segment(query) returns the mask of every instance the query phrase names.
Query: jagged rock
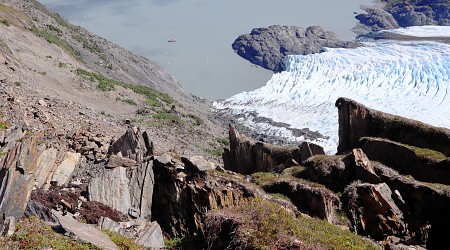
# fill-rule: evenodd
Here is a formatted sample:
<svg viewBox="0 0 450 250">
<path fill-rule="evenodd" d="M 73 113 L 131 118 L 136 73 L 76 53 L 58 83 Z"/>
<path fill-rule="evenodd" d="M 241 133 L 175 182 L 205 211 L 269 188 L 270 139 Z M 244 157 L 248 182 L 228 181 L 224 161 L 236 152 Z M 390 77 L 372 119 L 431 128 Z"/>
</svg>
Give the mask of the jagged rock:
<svg viewBox="0 0 450 250">
<path fill-rule="evenodd" d="M 55 148 L 44 149 L 43 151 L 39 156 L 37 160 L 37 168 L 38 170 L 36 174 L 36 179 L 35 186 L 39 188 L 44 186 L 46 184 L 50 184 L 51 177 L 56 167 L 56 163 L 58 152 L 59 151 Z"/>
<path fill-rule="evenodd" d="M 258 65 L 275 72 L 279 72 L 284 70 L 283 58 L 288 55 L 304 55 L 322 52 L 324 47 L 337 48 L 353 48 L 360 45 L 355 42 L 341 40 L 332 32 L 318 26 L 314 26 L 308 27 L 305 31 L 303 28 L 295 26 L 288 26 L 274 25 L 266 28 L 256 28 L 252 30 L 250 34 L 241 35 L 233 42 L 232 47 L 237 54 L 254 64 Z"/>
<path fill-rule="evenodd" d="M 320 146 L 309 142 L 302 142 L 302 144 L 300 146 L 300 162 L 302 163 L 306 161 L 309 158 L 316 155 L 325 155 L 325 153 L 323 147 Z"/>
<path fill-rule="evenodd" d="M 182 157 L 182 161 L 185 165 L 186 171 L 196 172 L 203 173 L 209 170 L 215 170 L 217 166 L 213 163 L 206 160 L 201 156 L 193 156 L 188 159 L 189 158 Z"/>
<path fill-rule="evenodd" d="M 77 153 L 70 152 L 66 152 L 63 161 L 59 164 L 55 170 L 51 181 L 55 183 L 57 183 L 57 185 L 65 185 L 69 183 L 71 177 L 74 170 L 76 166 L 79 162 L 81 158 L 81 154 Z"/>
<path fill-rule="evenodd" d="M 109 154 L 119 155 L 123 157 L 128 158 L 140 162 L 142 162 L 145 156 L 153 155 L 153 144 L 150 140 L 148 136 L 147 132 L 141 133 L 139 128 L 129 128 L 124 135 L 112 144 L 108 150 Z"/>
<path fill-rule="evenodd" d="M 339 140 L 338 153 L 342 153 L 360 146 L 359 140 L 363 137 L 380 137 L 406 144 L 422 148 L 428 148 L 442 153 L 448 157 L 450 154 L 450 130 L 445 128 L 440 128 L 425 124 L 421 122 L 385 113 L 368 108 L 352 100 L 345 98 L 339 98 L 336 102 L 336 107 L 338 107 L 339 117 Z"/>
<path fill-rule="evenodd" d="M 107 217 L 101 217 L 99 220 L 97 225 L 102 229 L 106 229 L 112 232 L 114 232 L 119 233 L 122 228 L 119 222 L 117 222 Z"/>
<path fill-rule="evenodd" d="M 15 225 L 16 221 L 14 217 L 13 216 L 9 216 L 4 219 L 2 226 L 0 230 L 0 235 L 3 236 L 11 236 L 15 231 Z"/>
<path fill-rule="evenodd" d="M 398 190 L 404 200 L 401 205 L 398 205 L 404 213 L 408 223 L 408 229 L 412 238 L 420 244 L 426 244 L 428 249 L 440 249 L 448 244 L 448 233 L 447 228 L 450 222 L 450 216 L 447 209 L 450 205 L 450 194 L 447 187 L 419 182 L 410 177 L 401 175 L 396 171 L 379 163 L 373 162 L 372 165 L 376 173 L 379 175 L 383 182 L 387 183 L 391 190 Z M 401 207 L 406 205 L 406 209 Z"/>
<path fill-rule="evenodd" d="M 164 247 L 164 241 L 163 234 L 161 228 L 158 223 L 154 221 L 155 222 L 148 222 L 146 226 L 143 230 L 138 231 L 138 236 L 136 240 L 137 243 L 147 248 L 154 249 L 163 249 Z"/>
<path fill-rule="evenodd" d="M 91 243 L 96 246 L 104 249 L 111 250 L 118 250 L 119 248 L 111 241 L 107 235 L 98 229 L 93 225 L 77 222 L 70 214 L 65 216 L 61 213 L 53 210 L 52 212 L 57 218 L 61 226 L 66 232 L 75 236 L 82 241 Z"/>
<path fill-rule="evenodd" d="M 164 153 L 164 154 L 155 157 L 155 160 L 159 161 L 161 164 L 166 165 L 172 163 L 172 161 L 173 157 L 169 154 L 168 153 Z"/>
<path fill-rule="evenodd" d="M 361 180 L 361 181 L 375 184 L 381 182 L 380 177 L 375 172 L 370 161 L 361 149 L 353 149 L 349 155 L 342 155 L 330 156 L 320 155 L 309 158 L 304 164 L 305 170 L 300 177 L 323 184 L 328 188 L 336 192 L 342 192 L 347 185 L 356 180 Z"/>
<path fill-rule="evenodd" d="M 283 164 L 291 160 L 302 163 L 302 160 L 308 158 L 312 155 L 319 154 L 323 154 L 323 150 L 320 146 L 309 143 L 302 143 L 303 148 L 292 146 L 282 146 L 274 145 L 262 142 L 257 142 L 239 134 L 239 132 L 230 125 L 229 128 L 230 150 L 225 150 L 224 161 L 225 169 L 244 174 L 250 174 L 256 172 L 268 172 L 276 170 L 281 171 L 287 166 Z"/>
<path fill-rule="evenodd" d="M 89 200 L 99 202 L 108 205 L 124 214 L 128 213 L 130 208 L 137 211 L 137 217 L 151 219 L 151 211 L 154 181 L 153 166 L 153 161 L 148 161 L 147 157 L 152 151 L 152 144 L 149 140 L 146 132 L 140 133 L 139 129 L 128 129 L 126 133 L 118 140 L 113 144 L 109 150 L 110 153 L 117 153 L 118 155 L 112 157 L 112 161 L 115 161 L 114 165 L 121 165 L 112 169 L 108 168 L 102 169 L 98 175 L 89 182 L 88 189 Z M 135 166 L 130 169 L 130 165 Z M 120 164 L 115 163 L 120 162 Z"/>
<path fill-rule="evenodd" d="M 119 223 L 106 217 L 101 217 L 97 225 L 102 229 L 106 229 L 110 231 L 115 232 L 127 237 L 131 238 L 135 238 L 135 242 L 147 248 L 156 249 L 164 249 L 164 240 L 162 231 L 160 225 L 155 221 L 151 222 L 146 220 L 135 220 L 127 222 L 123 222 Z"/>
<path fill-rule="evenodd" d="M 167 233 L 173 237 L 180 237 L 186 235 L 202 235 L 203 223 L 202 219 L 205 213 L 210 210 L 220 208 L 234 206 L 240 204 L 253 197 L 259 197 L 273 200 L 287 209 L 292 211 L 297 212 L 296 207 L 290 203 L 281 199 L 273 198 L 252 185 L 237 181 L 230 177 L 223 176 L 213 173 L 206 173 L 202 175 L 188 171 L 184 173 L 184 178 L 178 178 L 179 171 L 174 165 L 170 164 L 166 165 L 162 164 L 158 161 L 155 161 L 154 171 L 155 173 L 155 184 L 152 211 L 152 219 L 158 222 L 164 230 Z"/>
<path fill-rule="evenodd" d="M 267 183 L 263 185 L 263 189 L 267 192 L 272 193 L 278 193 L 288 196 L 300 212 L 308 214 L 308 215 L 324 219 L 331 223 L 335 221 L 336 218 L 334 212 L 335 209 L 340 207 L 340 202 L 338 197 L 332 192 L 326 188 L 312 187 L 307 183 L 303 183 L 297 180 L 287 179 L 276 180 L 276 181 Z"/>
<path fill-rule="evenodd" d="M 374 183 L 380 183 L 381 179 L 380 178 L 375 172 L 371 164 L 369 159 L 366 155 L 362 150 L 358 148 L 359 149 L 353 149 L 351 155 L 353 156 L 354 160 L 355 171 L 357 179 L 367 181 L 365 182 Z"/>
<path fill-rule="evenodd" d="M 124 158 L 116 155 L 111 155 L 106 166 L 106 168 L 126 167 L 132 167 L 136 165 L 136 161 L 135 161 L 131 159 Z"/>
<path fill-rule="evenodd" d="M 27 204 L 26 211 L 25 209 L 24 215 L 27 217 L 35 216 L 44 221 L 47 222 L 57 223 L 57 218 L 52 214 L 51 209 L 45 206 L 39 202 L 32 200 L 30 200 Z"/>
<path fill-rule="evenodd" d="M 1 163 L 0 176 L 0 193 L 2 194 L 0 197 L 0 223 L 6 217 L 12 216 L 15 218 L 21 218 L 23 215 L 31 193 L 31 189 L 34 183 L 34 175 L 36 172 L 36 164 L 38 156 L 37 147 L 37 142 L 38 138 L 34 136 L 30 136 L 25 138 L 9 151 Z"/>
<path fill-rule="evenodd" d="M 371 160 L 380 162 L 396 170 L 405 175 L 411 175 L 417 180 L 437 183 L 450 184 L 450 158 L 448 158 L 444 155 L 442 153 L 427 149 L 422 149 L 391 141 L 384 139 L 363 137 L 360 142 L 363 149 L 367 154 Z"/>
<path fill-rule="evenodd" d="M 394 235 L 404 237 L 407 229 L 402 212 L 395 203 L 392 197 L 392 191 L 386 183 L 374 184 L 359 183 L 351 185 L 347 188 L 343 194 L 344 204 L 347 207 L 350 219 L 357 233 L 370 236 L 377 240 L 382 240 L 390 235 Z"/>
</svg>

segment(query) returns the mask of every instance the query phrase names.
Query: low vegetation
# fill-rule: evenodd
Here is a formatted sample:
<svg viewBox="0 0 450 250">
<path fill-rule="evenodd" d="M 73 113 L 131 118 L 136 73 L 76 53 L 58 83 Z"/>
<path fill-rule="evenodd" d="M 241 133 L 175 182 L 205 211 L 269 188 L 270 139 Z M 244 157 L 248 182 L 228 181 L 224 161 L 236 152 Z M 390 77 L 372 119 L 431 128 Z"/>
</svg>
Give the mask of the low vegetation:
<svg viewBox="0 0 450 250">
<path fill-rule="evenodd" d="M 83 48 L 88 50 L 92 53 L 97 54 L 102 54 L 103 52 L 103 50 L 101 48 L 95 41 L 86 39 L 83 35 L 79 34 L 72 36 L 72 38 L 82 44 Z"/>
<path fill-rule="evenodd" d="M 135 242 L 131 239 L 114 232 L 112 232 L 108 230 L 103 230 L 109 237 L 117 246 L 120 250 L 143 250 L 144 248 Z"/>
<path fill-rule="evenodd" d="M 120 86 L 129 89 L 138 94 L 145 96 L 147 100 L 147 105 L 154 107 L 161 107 L 167 104 L 172 104 L 176 101 L 167 94 L 158 91 L 147 86 L 121 82 L 110 78 L 100 74 L 82 69 L 77 69 L 76 74 L 98 84 L 98 88 L 102 91 L 110 91 L 115 89 L 115 86 Z M 160 118 L 163 118 L 160 113 Z"/>
<path fill-rule="evenodd" d="M 337 250 L 358 249 L 377 249 L 377 247 L 368 241 L 346 230 L 343 230 L 322 220 L 301 216 L 297 218 L 290 212 L 275 203 L 266 200 L 256 199 L 254 200 L 233 208 L 213 211 L 207 214 L 205 221 L 207 232 L 207 239 L 210 244 L 219 240 L 220 234 L 228 232 L 220 232 L 225 228 L 230 228 L 231 238 L 228 247 L 234 249 L 333 249 Z"/>
<path fill-rule="evenodd" d="M 60 47 L 73 57 L 77 59 L 79 59 L 79 53 L 76 51 L 68 44 L 57 36 L 47 31 L 38 28 L 34 26 L 29 30 L 37 36 L 41 37 L 48 41 L 48 42 L 56 45 Z"/>
<path fill-rule="evenodd" d="M 6 19 L 0 19 L 0 23 L 9 27 L 11 25 L 9 21 Z"/>
<path fill-rule="evenodd" d="M 419 158 L 425 158 L 429 159 L 433 161 L 441 161 L 447 159 L 447 157 L 442 153 L 441 152 L 426 148 L 421 148 L 413 146 L 407 145 L 406 146 L 414 151 Z"/>
<path fill-rule="evenodd" d="M 0 121 L 0 130 L 4 130 L 4 129 L 8 128 L 8 124 L 6 122 L 2 121 Z"/>
<path fill-rule="evenodd" d="M 16 231 L 12 236 L 0 238 L 0 249 L 43 249 L 66 250 L 77 250 L 90 249 L 99 250 L 101 249 L 89 243 L 82 243 L 57 233 L 52 230 L 51 227 L 46 224 L 35 217 L 31 217 L 21 221 L 16 224 Z"/>
</svg>

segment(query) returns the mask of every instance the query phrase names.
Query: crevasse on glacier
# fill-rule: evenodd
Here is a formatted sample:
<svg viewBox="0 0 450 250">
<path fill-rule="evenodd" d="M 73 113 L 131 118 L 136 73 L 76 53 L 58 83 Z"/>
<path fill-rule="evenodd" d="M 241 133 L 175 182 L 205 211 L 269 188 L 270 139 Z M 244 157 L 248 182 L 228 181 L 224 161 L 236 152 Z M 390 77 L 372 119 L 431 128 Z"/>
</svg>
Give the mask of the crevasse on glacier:
<svg viewBox="0 0 450 250">
<path fill-rule="evenodd" d="M 337 109 L 333 105 L 338 97 L 348 97 L 371 108 L 421 121 L 438 126 L 450 127 L 450 45 L 433 42 L 405 42 L 383 41 L 385 42 L 365 43 L 365 47 L 350 49 L 326 49 L 324 53 L 301 56 L 288 56 L 285 61 L 287 70 L 274 75 L 266 85 L 251 92 L 243 92 L 215 105 L 217 109 L 234 114 L 246 114 L 251 113 L 280 122 L 289 124 L 294 128 L 306 128 L 319 132 L 326 137 L 315 142 L 325 147 L 327 152 L 335 152 L 338 141 L 338 124 Z M 288 138 L 292 141 L 302 141 L 302 137 L 294 138 L 291 131 L 262 122 L 256 122 L 253 116 L 244 116 L 241 121 L 250 127 L 259 131 Z"/>
</svg>

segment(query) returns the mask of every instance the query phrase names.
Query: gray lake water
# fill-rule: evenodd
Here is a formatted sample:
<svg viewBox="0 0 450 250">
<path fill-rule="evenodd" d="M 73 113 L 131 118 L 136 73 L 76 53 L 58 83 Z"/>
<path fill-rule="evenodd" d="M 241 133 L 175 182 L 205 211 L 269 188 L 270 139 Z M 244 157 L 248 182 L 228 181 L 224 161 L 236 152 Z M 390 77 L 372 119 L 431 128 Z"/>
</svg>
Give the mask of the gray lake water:
<svg viewBox="0 0 450 250">
<path fill-rule="evenodd" d="M 64 16 L 73 23 L 81 26 L 140 55 L 144 56 L 158 63 L 179 80 L 187 92 L 212 100 L 226 98 L 243 91 L 250 91 L 262 86 L 270 79 L 272 72 L 255 67 L 234 53 L 231 47 L 232 42 L 241 34 L 249 33 L 252 28 L 265 27 L 276 24 L 306 27 L 314 25 L 319 25 L 335 32 L 342 39 L 351 39 L 356 36 L 351 30 L 356 24 L 353 12 L 361 13 L 361 5 L 371 5 L 372 0 L 70 0 L 40 0 L 42 4 Z M 168 42 L 168 39 L 175 39 L 179 42 Z"/>
</svg>

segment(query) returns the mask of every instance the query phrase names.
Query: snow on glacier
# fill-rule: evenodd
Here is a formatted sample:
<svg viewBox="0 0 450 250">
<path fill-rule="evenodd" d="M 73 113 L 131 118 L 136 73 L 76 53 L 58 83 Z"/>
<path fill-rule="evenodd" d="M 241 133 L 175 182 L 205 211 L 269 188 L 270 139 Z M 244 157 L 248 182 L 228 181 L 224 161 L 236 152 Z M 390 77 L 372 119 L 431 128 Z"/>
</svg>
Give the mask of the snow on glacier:
<svg viewBox="0 0 450 250">
<path fill-rule="evenodd" d="M 413 26 L 409 27 L 382 31 L 383 32 L 394 33 L 402 35 L 412 36 L 419 37 L 450 37 L 450 26 Z"/>
<path fill-rule="evenodd" d="M 350 49 L 335 49 L 327 48 L 325 52 L 319 54 L 288 56 L 285 61 L 287 70 L 274 75 L 265 86 L 250 92 L 243 92 L 224 101 L 215 103 L 215 107 L 223 112 L 245 115 L 240 121 L 258 131 L 287 138 L 293 141 L 303 141 L 302 137 L 295 137 L 289 129 L 276 127 L 267 123 L 258 123 L 252 114 L 288 124 L 293 128 L 308 128 L 313 131 L 318 131 L 327 138 L 314 141 L 325 148 L 328 153 L 335 152 L 338 144 L 338 111 L 334 104 L 339 97 L 348 97 L 371 108 L 421 121 L 438 126 L 450 128 L 450 45 L 434 42 L 405 42 L 384 41 L 372 43 L 365 43 L 365 47 Z"/>
</svg>

